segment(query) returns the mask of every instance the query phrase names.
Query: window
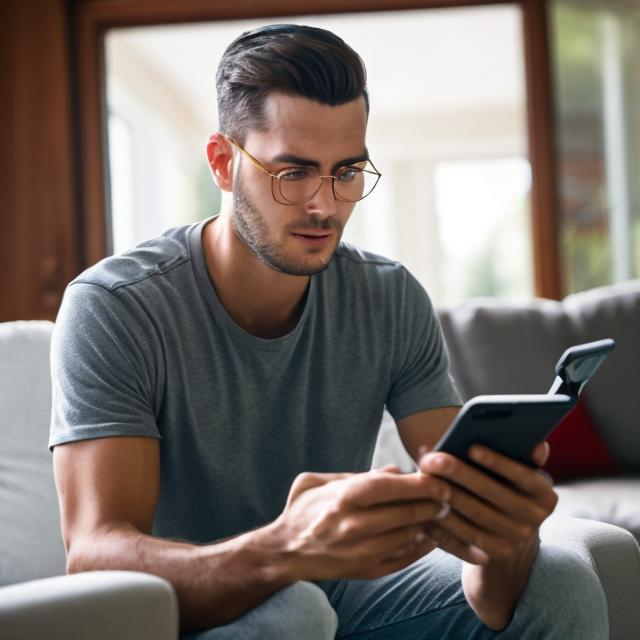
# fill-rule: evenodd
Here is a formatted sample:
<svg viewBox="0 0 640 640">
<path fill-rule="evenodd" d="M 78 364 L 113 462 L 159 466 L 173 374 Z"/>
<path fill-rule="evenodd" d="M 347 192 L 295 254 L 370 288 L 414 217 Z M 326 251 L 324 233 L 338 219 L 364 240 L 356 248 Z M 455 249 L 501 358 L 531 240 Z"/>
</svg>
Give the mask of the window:
<svg viewBox="0 0 640 640">
<path fill-rule="evenodd" d="M 435 175 L 436 202 L 440 248 L 440 282 L 443 288 L 440 298 L 444 303 L 451 304 L 468 297 L 485 296 L 516 298 L 532 295 L 531 251 L 528 197 L 531 185 L 529 162 L 523 157 L 484 160 L 444 162 L 437 164 Z"/>
<path fill-rule="evenodd" d="M 560 239 L 563 277 L 567 293 L 619 281 L 640 277 L 640 185 L 635 177 L 640 169 L 640 79 L 637 72 L 637 61 L 640 56 L 640 8 L 615 0 L 605 0 L 583 3 L 567 0 L 554 0 L 552 15 L 555 83 L 556 87 L 556 125 L 558 138 L 560 181 Z"/>
</svg>

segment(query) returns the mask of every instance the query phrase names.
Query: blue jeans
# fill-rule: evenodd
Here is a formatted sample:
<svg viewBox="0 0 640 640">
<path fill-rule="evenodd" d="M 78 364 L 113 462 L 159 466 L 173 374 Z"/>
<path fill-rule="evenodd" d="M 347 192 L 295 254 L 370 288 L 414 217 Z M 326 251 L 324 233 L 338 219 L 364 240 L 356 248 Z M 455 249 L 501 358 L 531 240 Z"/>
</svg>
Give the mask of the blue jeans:
<svg viewBox="0 0 640 640">
<path fill-rule="evenodd" d="M 182 640 L 239 640 L 268 639 L 325 640 L 335 638 L 359 640 L 441 640 L 445 639 L 482 640 L 490 638 L 505 640 L 606 640 L 608 636 L 608 621 L 605 595 L 594 571 L 575 555 L 543 543 L 510 625 L 501 632 L 492 631 L 483 625 L 467 604 L 461 586 L 461 562 L 438 549 L 402 570 L 384 577 L 370 580 L 345 580 L 296 583 L 279 591 L 257 607 L 229 624 L 206 631 L 181 635 Z"/>
</svg>

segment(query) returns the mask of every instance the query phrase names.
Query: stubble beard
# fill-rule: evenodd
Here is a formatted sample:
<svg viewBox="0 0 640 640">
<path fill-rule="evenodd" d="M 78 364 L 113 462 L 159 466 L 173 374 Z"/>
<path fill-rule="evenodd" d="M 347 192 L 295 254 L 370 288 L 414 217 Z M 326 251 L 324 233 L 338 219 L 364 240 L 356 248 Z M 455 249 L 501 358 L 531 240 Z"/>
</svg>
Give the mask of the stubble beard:
<svg viewBox="0 0 640 640">
<path fill-rule="evenodd" d="M 298 233 L 307 230 L 336 230 L 336 242 L 333 250 L 326 260 L 312 265 L 297 261 L 286 256 L 282 244 L 269 241 L 269 231 L 263 216 L 258 209 L 250 200 L 243 188 L 241 180 L 236 179 L 233 192 L 233 220 L 235 233 L 246 246 L 265 264 L 275 270 L 288 275 L 301 276 L 310 276 L 325 270 L 329 265 L 341 238 L 343 228 L 338 220 L 331 218 L 322 220 L 308 214 L 304 228 L 297 224 L 295 229 Z"/>
</svg>

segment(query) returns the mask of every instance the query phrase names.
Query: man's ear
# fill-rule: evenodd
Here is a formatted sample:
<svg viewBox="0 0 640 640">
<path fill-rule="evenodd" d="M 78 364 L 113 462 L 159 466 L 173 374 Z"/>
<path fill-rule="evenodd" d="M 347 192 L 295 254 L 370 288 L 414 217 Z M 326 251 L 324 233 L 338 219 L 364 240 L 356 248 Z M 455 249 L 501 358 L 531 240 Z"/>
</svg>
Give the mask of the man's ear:
<svg viewBox="0 0 640 640">
<path fill-rule="evenodd" d="M 210 136 L 207 146 L 207 154 L 208 162 L 214 182 L 223 191 L 231 192 L 233 189 L 233 149 L 231 143 L 219 132 Z"/>
</svg>

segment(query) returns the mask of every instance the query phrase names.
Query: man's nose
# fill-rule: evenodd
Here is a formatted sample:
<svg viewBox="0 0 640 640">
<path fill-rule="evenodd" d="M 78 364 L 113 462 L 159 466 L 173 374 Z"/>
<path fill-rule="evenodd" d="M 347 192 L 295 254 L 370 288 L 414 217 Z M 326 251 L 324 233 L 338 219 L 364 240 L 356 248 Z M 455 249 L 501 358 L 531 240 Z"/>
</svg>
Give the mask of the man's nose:
<svg viewBox="0 0 640 640">
<path fill-rule="evenodd" d="M 334 188 L 333 184 L 334 180 L 330 177 L 321 177 L 322 183 L 318 190 L 312 198 L 305 203 L 307 213 L 324 217 L 329 217 L 337 213 L 337 206 L 334 194 Z"/>
</svg>

